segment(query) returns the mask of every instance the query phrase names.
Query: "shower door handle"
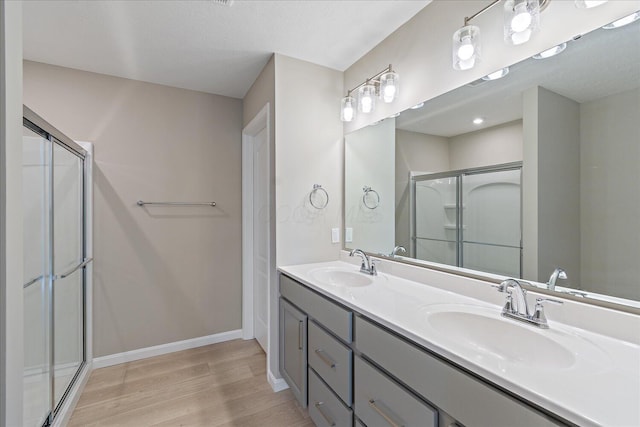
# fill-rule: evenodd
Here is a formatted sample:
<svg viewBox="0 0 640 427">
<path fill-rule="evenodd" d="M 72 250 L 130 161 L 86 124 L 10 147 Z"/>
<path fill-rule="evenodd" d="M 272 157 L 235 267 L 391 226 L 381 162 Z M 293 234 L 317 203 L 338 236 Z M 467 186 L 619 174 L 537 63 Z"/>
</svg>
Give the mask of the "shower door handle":
<svg viewBox="0 0 640 427">
<path fill-rule="evenodd" d="M 79 269 L 84 267 L 88 264 L 93 261 L 93 258 L 88 258 L 83 261 L 83 262 L 69 270 L 63 273 L 54 276 L 54 280 L 63 279 L 69 276 Z"/>
</svg>

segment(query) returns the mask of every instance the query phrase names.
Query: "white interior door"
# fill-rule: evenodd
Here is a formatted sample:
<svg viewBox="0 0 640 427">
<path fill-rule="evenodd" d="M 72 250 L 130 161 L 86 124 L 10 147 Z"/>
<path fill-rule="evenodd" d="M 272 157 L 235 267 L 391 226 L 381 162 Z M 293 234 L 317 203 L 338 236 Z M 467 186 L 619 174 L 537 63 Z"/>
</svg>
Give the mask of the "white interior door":
<svg viewBox="0 0 640 427">
<path fill-rule="evenodd" d="M 268 345 L 268 312 L 269 276 L 269 153 L 267 129 L 263 128 L 254 138 L 253 145 L 253 276 L 254 336 L 266 353 Z"/>
</svg>

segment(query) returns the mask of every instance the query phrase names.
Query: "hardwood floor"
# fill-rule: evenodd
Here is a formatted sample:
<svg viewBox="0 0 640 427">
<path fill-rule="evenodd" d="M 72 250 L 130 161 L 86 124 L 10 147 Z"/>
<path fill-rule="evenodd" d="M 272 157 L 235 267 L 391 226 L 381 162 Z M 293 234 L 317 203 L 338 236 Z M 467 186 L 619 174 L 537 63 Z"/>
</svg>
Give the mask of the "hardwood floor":
<svg viewBox="0 0 640 427">
<path fill-rule="evenodd" d="M 93 371 L 73 414 L 69 426 L 208 426 L 239 426 L 284 427 L 289 426 L 312 427 L 312 422 L 306 410 L 302 409 L 288 389 L 274 394 L 266 379 L 266 356 L 256 341 L 235 340 L 100 369 Z"/>
</svg>

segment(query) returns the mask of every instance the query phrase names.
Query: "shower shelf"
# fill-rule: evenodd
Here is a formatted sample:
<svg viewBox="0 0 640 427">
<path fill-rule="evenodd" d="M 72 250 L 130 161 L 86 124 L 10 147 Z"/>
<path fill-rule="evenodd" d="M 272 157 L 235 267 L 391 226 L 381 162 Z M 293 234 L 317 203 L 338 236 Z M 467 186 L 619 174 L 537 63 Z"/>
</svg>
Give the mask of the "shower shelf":
<svg viewBox="0 0 640 427">
<path fill-rule="evenodd" d="M 443 224 L 444 228 L 448 230 L 454 230 L 458 228 L 456 224 Z M 463 228 L 461 229 L 465 229 L 468 227 L 465 225 L 461 227 Z"/>
<path fill-rule="evenodd" d="M 443 205 L 444 209 L 457 209 L 458 207 L 458 205 L 456 204 L 445 204 Z M 467 207 L 464 205 L 462 205 L 463 210 L 465 208 Z"/>
</svg>

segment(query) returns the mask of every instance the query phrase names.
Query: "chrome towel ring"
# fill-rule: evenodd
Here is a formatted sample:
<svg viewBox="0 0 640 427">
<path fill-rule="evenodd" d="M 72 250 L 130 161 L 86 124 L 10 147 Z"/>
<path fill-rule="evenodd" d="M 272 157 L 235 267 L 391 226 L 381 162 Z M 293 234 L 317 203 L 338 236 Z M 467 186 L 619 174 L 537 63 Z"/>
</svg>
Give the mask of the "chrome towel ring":
<svg viewBox="0 0 640 427">
<path fill-rule="evenodd" d="M 379 206 L 380 202 L 380 197 L 377 191 L 373 190 L 370 186 L 366 186 L 362 188 L 364 192 L 362 199 L 364 206 L 369 209 L 375 209 Z"/>
<path fill-rule="evenodd" d="M 328 205 L 329 201 L 329 196 L 326 190 L 319 184 L 314 184 L 312 190 L 309 194 L 309 201 L 312 206 L 317 209 L 324 209 Z"/>
</svg>

